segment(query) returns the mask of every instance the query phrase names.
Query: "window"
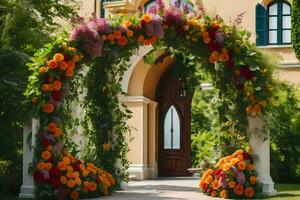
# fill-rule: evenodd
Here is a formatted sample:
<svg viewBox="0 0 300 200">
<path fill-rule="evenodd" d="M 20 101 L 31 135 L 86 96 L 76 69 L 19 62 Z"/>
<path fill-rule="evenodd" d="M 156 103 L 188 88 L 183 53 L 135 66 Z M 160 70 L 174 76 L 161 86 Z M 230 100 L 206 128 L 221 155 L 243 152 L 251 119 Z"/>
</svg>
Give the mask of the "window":
<svg viewBox="0 0 300 200">
<path fill-rule="evenodd" d="M 145 13 L 149 12 L 148 13 L 152 11 L 151 10 L 157 9 L 156 8 L 156 0 L 152 0 L 148 2 L 144 5 L 144 12 L 147 12 Z"/>
<path fill-rule="evenodd" d="M 180 8 L 183 9 L 186 5 L 187 7 L 190 13 L 191 12 L 194 10 L 194 7 L 192 3 L 188 0 L 170 0 L 170 4 L 171 6 L 176 5 Z"/>
<path fill-rule="evenodd" d="M 256 28 L 257 38 L 256 42 L 258 46 L 261 45 L 270 45 L 291 44 L 291 6 L 287 2 L 280 0 L 282 1 L 276 0 L 278 1 L 273 1 L 268 5 L 267 10 L 259 4 L 256 7 Z"/>
<path fill-rule="evenodd" d="M 100 16 L 101 18 L 105 18 L 105 12 L 104 5 L 106 1 L 107 0 L 101 0 L 100 5 Z"/>
<path fill-rule="evenodd" d="M 180 137 L 181 133 L 180 124 L 180 119 L 177 110 L 174 106 L 171 106 L 167 112 L 166 116 L 165 114 L 164 125 L 164 149 L 180 149 Z"/>
</svg>

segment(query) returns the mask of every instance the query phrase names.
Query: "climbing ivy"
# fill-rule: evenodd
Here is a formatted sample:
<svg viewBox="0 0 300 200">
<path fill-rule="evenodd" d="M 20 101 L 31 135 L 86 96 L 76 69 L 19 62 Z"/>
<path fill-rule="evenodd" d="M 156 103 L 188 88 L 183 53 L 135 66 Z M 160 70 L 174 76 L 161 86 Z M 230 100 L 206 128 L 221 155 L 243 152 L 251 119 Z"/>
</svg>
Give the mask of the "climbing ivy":
<svg viewBox="0 0 300 200">
<path fill-rule="evenodd" d="M 298 0 L 293 0 L 293 4 L 292 9 L 293 7 L 292 14 L 292 41 L 295 52 L 298 59 L 300 59 L 300 1 Z"/>
</svg>

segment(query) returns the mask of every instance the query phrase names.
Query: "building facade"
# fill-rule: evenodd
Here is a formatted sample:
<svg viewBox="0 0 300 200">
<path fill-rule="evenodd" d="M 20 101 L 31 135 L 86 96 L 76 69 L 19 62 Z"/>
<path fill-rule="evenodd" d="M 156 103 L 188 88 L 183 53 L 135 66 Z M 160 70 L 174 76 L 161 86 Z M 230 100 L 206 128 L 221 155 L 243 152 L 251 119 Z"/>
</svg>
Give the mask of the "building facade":
<svg viewBox="0 0 300 200">
<path fill-rule="evenodd" d="M 125 97 L 120 97 L 120 101 L 125 104 L 132 112 L 132 117 L 128 122 L 132 128 L 131 137 L 129 144 L 130 151 L 128 154 L 128 158 L 131 163 L 129 170 L 132 177 L 140 180 L 162 176 L 184 176 L 187 168 L 189 167 L 190 137 L 189 133 L 191 97 L 187 94 L 187 98 L 177 98 L 180 93 L 180 82 L 169 75 L 172 62 L 171 57 L 165 56 L 163 51 L 156 51 L 157 57 L 162 61 L 152 65 L 146 64 L 143 60 L 143 56 L 147 54 L 151 49 L 151 47 L 141 47 L 138 54 L 131 57 L 131 65 L 123 77 L 122 84 L 123 90 L 129 94 Z M 241 23 L 241 27 L 251 32 L 251 41 L 256 44 L 259 49 L 276 57 L 279 61 L 278 77 L 295 84 L 300 84 L 300 64 L 296 57 L 291 44 L 291 0 L 285 0 L 233 0 L 222 1 L 218 0 L 201 0 L 188 2 L 185 0 L 164 0 L 166 6 L 176 4 L 182 7 L 186 4 L 191 11 L 196 4 L 200 5 L 209 15 L 213 16 L 217 15 L 224 19 L 227 24 L 232 23 L 242 17 Z M 146 11 L 155 5 L 156 1 L 136 0 L 110 1 L 96 0 L 91 1 L 82 1 L 82 9 L 79 13 L 84 16 L 89 16 L 94 13 L 99 17 L 106 17 L 120 14 L 131 15 L 142 10 Z M 167 134 L 167 129 L 172 131 L 172 136 Z M 170 141 L 168 137 L 172 137 Z"/>
</svg>

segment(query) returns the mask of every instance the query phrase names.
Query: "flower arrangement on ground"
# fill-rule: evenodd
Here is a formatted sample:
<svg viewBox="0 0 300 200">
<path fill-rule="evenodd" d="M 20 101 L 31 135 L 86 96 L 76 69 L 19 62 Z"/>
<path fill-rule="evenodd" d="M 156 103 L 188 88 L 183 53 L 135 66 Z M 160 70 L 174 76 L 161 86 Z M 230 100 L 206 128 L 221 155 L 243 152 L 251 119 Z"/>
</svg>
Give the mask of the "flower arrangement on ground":
<svg viewBox="0 0 300 200">
<path fill-rule="evenodd" d="M 250 152 L 247 152 L 243 150 L 238 150 L 232 154 L 221 159 L 216 163 L 214 167 L 204 172 L 200 180 L 199 186 L 202 192 L 206 194 L 214 197 L 229 198 L 252 198 L 255 196 L 257 188 L 257 175 L 258 175 L 253 162 L 253 158 Z"/>
</svg>

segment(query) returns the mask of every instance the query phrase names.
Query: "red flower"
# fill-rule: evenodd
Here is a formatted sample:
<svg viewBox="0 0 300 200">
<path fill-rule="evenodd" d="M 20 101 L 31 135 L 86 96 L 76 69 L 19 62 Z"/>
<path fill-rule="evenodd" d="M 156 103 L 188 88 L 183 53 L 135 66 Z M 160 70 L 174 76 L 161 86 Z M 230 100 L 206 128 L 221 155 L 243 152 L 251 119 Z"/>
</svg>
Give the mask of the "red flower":
<svg viewBox="0 0 300 200">
<path fill-rule="evenodd" d="M 51 83 L 53 81 L 53 77 L 49 76 L 46 76 L 44 80 L 46 84 L 47 83 Z"/>
<path fill-rule="evenodd" d="M 65 75 L 61 75 L 60 78 L 61 82 L 62 81 L 66 80 L 66 76 Z"/>
<path fill-rule="evenodd" d="M 70 60 L 71 58 L 69 54 L 65 54 L 64 57 L 64 61 L 66 61 L 66 62 Z"/>
<path fill-rule="evenodd" d="M 212 42 L 207 45 L 208 48 L 211 52 L 215 51 L 219 51 L 218 52 L 222 49 L 221 45 L 217 43 Z"/>
<path fill-rule="evenodd" d="M 227 68 L 231 70 L 234 69 L 235 65 L 234 61 L 230 60 L 227 62 Z"/>
<path fill-rule="evenodd" d="M 244 77 L 246 80 L 251 80 L 253 78 L 253 74 L 248 67 L 244 67 L 240 69 L 240 76 Z"/>
<path fill-rule="evenodd" d="M 33 177 L 35 182 L 38 183 L 42 183 L 40 182 L 45 181 L 45 177 L 44 177 L 43 173 L 39 172 L 41 171 L 36 171 L 35 173 L 34 171 Z"/>
<path fill-rule="evenodd" d="M 54 101 L 60 101 L 62 96 L 62 95 L 61 91 L 52 91 L 51 96 L 52 97 Z"/>
<path fill-rule="evenodd" d="M 177 29 L 178 33 L 184 33 L 184 30 L 182 26 L 181 25 L 179 26 L 178 27 Z"/>
<path fill-rule="evenodd" d="M 44 148 L 45 148 L 51 145 L 51 143 L 48 139 L 44 139 L 43 142 L 43 144 Z"/>
<path fill-rule="evenodd" d="M 80 171 L 80 169 L 79 165 L 78 165 L 74 163 L 69 164 L 71 165 L 74 171 Z"/>
<path fill-rule="evenodd" d="M 253 160 L 252 156 L 248 153 L 247 152 L 243 152 L 243 154 L 242 154 L 244 159 L 246 160 L 250 160 L 251 164 L 253 164 Z"/>
<path fill-rule="evenodd" d="M 54 178 L 50 177 L 50 184 L 55 188 L 57 188 L 61 185 L 60 178 L 56 177 Z"/>
<path fill-rule="evenodd" d="M 147 24 L 145 20 L 141 20 L 141 25 L 144 26 Z"/>
<path fill-rule="evenodd" d="M 56 178 L 61 176 L 60 169 L 59 171 L 58 167 L 54 166 L 54 168 L 53 166 L 49 172 L 50 177 L 52 178 Z"/>
</svg>

